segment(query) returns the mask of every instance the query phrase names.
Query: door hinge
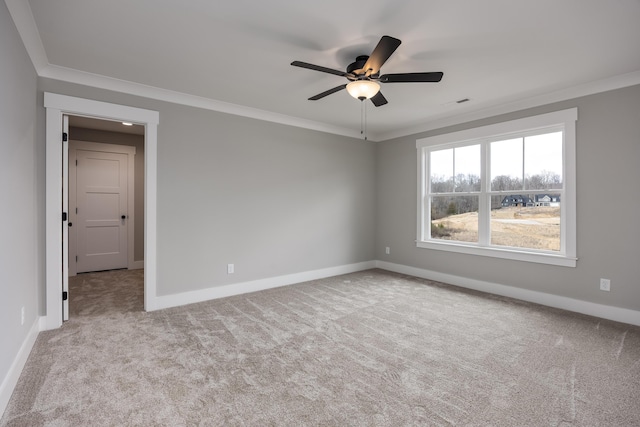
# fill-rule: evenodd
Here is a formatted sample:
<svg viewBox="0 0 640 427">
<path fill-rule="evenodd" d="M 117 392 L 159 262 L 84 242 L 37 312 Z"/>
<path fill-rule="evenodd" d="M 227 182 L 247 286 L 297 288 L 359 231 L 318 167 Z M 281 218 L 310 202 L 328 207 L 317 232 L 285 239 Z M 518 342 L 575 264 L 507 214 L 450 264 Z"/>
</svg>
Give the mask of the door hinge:
<svg viewBox="0 0 640 427">
<path fill-rule="evenodd" d="M 76 254 L 75 258 L 76 264 L 78 261 L 78 257 Z"/>
<path fill-rule="evenodd" d="M 64 142 L 68 141 L 68 134 L 65 132 L 63 132 L 62 137 L 62 141 Z"/>
<path fill-rule="evenodd" d="M 62 215 L 62 219 L 63 223 L 65 221 L 67 221 L 67 212 L 63 212 Z"/>
<path fill-rule="evenodd" d="M 62 300 L 65 301 L 68 299 L 68 293 L 67 291 L 63 291 L 62 294 Z"/>
</svg>

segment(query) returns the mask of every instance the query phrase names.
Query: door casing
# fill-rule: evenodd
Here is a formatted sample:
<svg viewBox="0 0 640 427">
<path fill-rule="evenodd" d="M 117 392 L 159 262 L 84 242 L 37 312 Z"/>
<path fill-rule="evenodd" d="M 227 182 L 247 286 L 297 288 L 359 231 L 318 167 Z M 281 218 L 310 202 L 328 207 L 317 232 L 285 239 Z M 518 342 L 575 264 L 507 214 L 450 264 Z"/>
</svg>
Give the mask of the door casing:
<svg viewBox="0 0 640 427">
<path fill-rule="evenodd" d="M 45 229 L 46 239 L 45 250 L 46 256 L 45 263 L 46 313 L 41 324 L 41 329 L 54 329 L 60 327 L 63 321 L 63 302 L 62 298 L 63 280 L 63 270 L 68 272 L 68 257 L 63 252 L 63 227 L 68 228 L 67 222 L 63 220 L 63 204 L 62 183 L 69 177 L 63 175 L 63 158 L 68 158 L 68 147 L 62 144 L 63 115 L 86 116 L 101 119 L 134 122 L 145 126 L 145 196 L 144 293 L 144 310 L 149 311 L 156 309 L 157 259 L 157 213 L 157 127 L 160 114 L 156 111 L 45 92 L 44 97 L 44 106 L 46 110 L 46 140 Z"/>
</svg>

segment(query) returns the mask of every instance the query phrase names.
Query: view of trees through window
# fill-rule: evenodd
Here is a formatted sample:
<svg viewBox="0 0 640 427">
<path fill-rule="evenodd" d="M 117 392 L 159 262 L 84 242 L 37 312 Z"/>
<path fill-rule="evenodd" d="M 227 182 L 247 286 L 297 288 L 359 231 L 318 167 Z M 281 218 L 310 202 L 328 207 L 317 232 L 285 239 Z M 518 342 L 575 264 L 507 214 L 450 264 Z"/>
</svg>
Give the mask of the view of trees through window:
<svg viewBox="0 0 640 427">
<path fill-rule="evenodd" d="M 560 251 L 561 203 L 563 190 L 562 165 L 562 132 L 551 132 L 540 135 L 526 136 L 485 143 L 429 151 L 429 205 L 431 238 L 473 243 L 478 243 L 479 211 L 482 200 L 487 200 L 483 204 L 490 209 L 489 224 L 490 245 L 524 248 L 553 251 Z M 487 149 L 487 171 L 482 171 L 481 149 Z M 489 184 L 483 189 L 482 176 L 489 177 Z"/>
</svg>

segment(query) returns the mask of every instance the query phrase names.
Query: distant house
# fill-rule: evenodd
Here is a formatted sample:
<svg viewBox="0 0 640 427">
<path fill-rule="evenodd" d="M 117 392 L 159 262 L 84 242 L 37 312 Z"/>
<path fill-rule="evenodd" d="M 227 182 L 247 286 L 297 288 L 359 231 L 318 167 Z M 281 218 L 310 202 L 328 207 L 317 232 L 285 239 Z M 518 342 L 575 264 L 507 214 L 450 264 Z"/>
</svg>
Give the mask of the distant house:
<svg viewBox="0 0 640 427">
<path fill-rule="evenodd" d="M 552 194 L 537 194 L 532 200 L 530 197 L 521 195 L 510 195 L 504 197 L 501 203 L 501 207 L 530 207 L 539 206 L 556 207 L 560 205 L 560 196 Z"/>
<path fill-rule="evenodd" d="M 508 195 L 510 196 L 505 196 L 501 203 L 502 207 L 509 207 L 513 206 L 520 207 L 531 206 L 529 207 L 535 206 L 534 201 L 530 198 L 526 196 L 518 195 Z"/>
<path fill-rule="evenodd" d="M 547 206 L 556 207 L 560 205 L 560 195 L 544 194 L 540 194 L 535 196 L 535 206 Z"/>
</svg>

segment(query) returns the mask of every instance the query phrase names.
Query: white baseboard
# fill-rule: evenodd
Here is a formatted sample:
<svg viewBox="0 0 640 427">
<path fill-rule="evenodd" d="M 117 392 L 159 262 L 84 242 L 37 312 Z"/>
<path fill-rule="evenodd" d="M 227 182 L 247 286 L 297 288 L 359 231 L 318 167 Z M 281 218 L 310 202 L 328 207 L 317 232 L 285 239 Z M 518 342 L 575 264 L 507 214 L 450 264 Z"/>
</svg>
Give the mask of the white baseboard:
<svg viewBox="0 0 640 427">
<path fill-rule="evenodd" d="M 152 310 L 174 307 L 184 305 L 241 294 L 258 291 L 314 280 L 371 269 L 376 267 L 376 261 L 368 261 L 359 263 L 316 270 L 257 280 L 238 283 L 182 293 L 163 296 L 156 296 L 152 302 Z"/>
<path fill-rule="evenodd" d="M 386 270 L 467 288 L 493 294 L 499 295 L 552 307 L 580 313 L 611 320 L 640 326 L 640 311 L 604 305 L 546 293 L 519 288 L 447 274 L 383 261 L 376 261 L 376 267 Z"/>
<path fill-rule="evenodd" d="M 39 333 L 42 329 L 41 326 L 46 323 L 44 317 L 39 317 L 34 322 L 26 337 L 15 358 L 7 374 L 0 385 L 0 417 L 2 417 L 12 395 L 15 387 L 17 384 L 20 376 Z"/>
</svg>

